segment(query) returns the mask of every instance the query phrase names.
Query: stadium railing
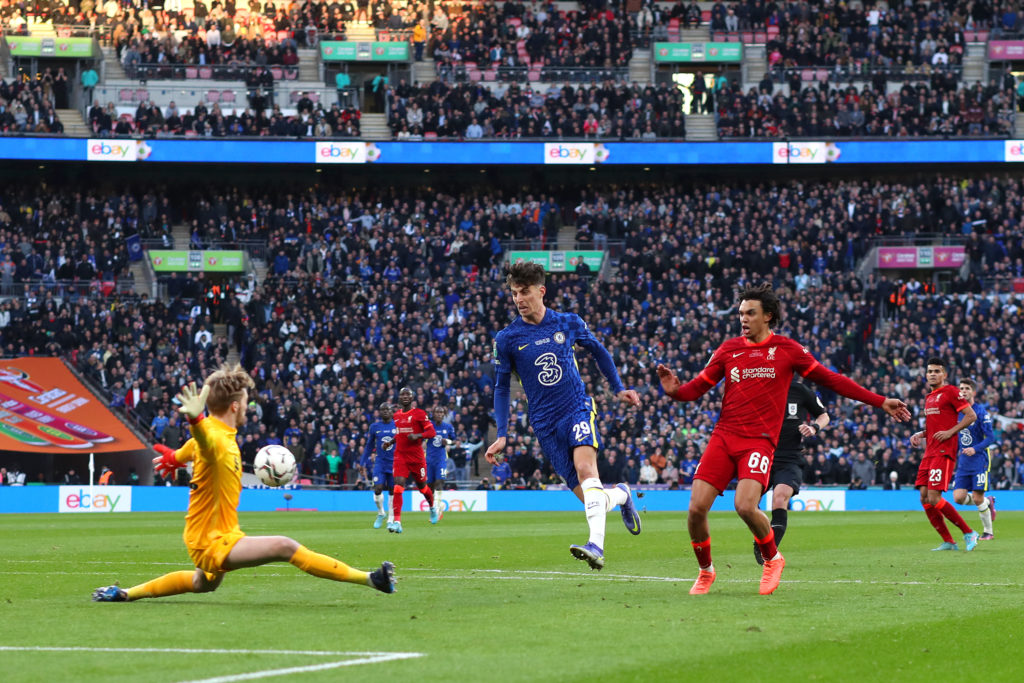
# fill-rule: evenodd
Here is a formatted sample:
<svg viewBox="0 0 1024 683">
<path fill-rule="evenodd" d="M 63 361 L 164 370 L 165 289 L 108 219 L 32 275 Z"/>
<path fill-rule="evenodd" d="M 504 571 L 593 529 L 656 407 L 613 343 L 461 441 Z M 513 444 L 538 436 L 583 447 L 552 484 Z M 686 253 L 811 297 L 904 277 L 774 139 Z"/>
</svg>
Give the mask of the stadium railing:
<svg viewBox="0 0 1024 683">
<path fill-rule="evenodd" d="M 299 79 L 299 67 L 280 65 L 215 65 L 138 63 L 125 65 L 125 71 L 129 78 L 142 81 L 155 80 L 193 80 L 197 79 L 208 80 L 244 81 L 250 73 L 260 67 L 273 75 L 275 83 L 279 81 L 293 81 Z"/>
<path fill-rule="evenodd" d="M 963 78 L 963 66 L 959 65 L 906 67 L 901 65 L 881 66 L 873 66 L 866 64 L 851 66 L 820 66 L 772 67 L 768 72 L 776 83 L 786 82 L 795 75 L 806 83 L 824 82 L 839 83 L 852 83 L 856 81 L 870 81 L 874 75 L 883 74 L 887 80 L 900 81 L 929 81 L 935 73 L 953 73 L 960 82 Z"/>
</svg>

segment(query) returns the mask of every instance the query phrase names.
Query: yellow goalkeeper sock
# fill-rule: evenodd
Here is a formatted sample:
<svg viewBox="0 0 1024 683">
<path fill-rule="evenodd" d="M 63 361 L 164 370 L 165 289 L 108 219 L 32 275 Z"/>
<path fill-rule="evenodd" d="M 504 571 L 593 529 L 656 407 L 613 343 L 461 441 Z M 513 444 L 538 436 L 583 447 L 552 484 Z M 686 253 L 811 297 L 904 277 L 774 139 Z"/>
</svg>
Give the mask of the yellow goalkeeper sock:
<svg viewBox="0 0 1024 683">
<path fill-rule="evenodd" d="M 369 585 L 369 573 L 349 567 L 344 563 L 331 557 L 311 551 L 301 544 L 289 561 L 293 565 L 305 572 L 314 576 L 339 581 L 360 584 Z"/>
<path fill-rule="evenodd" d="M 162 597 L 194 592 L 193 581 L 195 571 L 183 571 L 170 573 L 147 582 L 127 589 L 128 600 Z"/>
</svg>

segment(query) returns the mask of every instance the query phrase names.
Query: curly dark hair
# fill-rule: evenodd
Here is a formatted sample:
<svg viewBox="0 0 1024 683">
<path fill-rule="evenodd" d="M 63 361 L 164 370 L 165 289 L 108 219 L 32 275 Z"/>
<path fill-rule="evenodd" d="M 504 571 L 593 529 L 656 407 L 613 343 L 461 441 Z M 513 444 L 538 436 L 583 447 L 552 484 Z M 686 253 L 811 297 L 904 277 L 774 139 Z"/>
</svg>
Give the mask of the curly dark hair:
<svg viewBox="0 0 1024 683">
<path fill-rule="evenodd" d="M 776 327 L 781 320 L 781 301 L 770 285 L 765 283 L 760 285 L 753 286 L 749 286 L 739 292 L 739 301 L 750 300 L 757 300 L 761 302 L 763 312 L 771 316 L 768 322 L 770 328 Z"/>
<path fill-rule="evenodd" d="M 543 266 L 532 262 L 517 262 L 508 267 L 507 272 L 506 282 L 509 287 L 514 285 L 522 287 L 527 287 L 534 285 L 542 286 L 545 284 L 546 274 Z"/>
</svg>

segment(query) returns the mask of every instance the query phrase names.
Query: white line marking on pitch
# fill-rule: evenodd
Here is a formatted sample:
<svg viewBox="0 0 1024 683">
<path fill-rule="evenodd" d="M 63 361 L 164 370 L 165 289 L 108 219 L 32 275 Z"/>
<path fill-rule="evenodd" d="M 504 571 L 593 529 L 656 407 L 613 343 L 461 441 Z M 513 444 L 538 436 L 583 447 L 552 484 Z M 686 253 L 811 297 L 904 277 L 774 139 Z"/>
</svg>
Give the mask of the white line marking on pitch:
<svg viewBox="0 0 1024 683">
<path fill-rule="evenodd" d="M 424 653 L 408 652 L 351 652 L 329 651 L 277 650 L 214 649 L 168 648 L 69 647 L 34 646 L 0 646 L 0 651 L 49 652 L 97 652 L 199 654 L 259 654 L 303 656 L 347 656 L 356 658 L 310 665 L 250 672 L 191 681 L 187 683 L 226 683 L 321 671 L 362 664 L 379 663 L 422 657 Z"/>
</svg>

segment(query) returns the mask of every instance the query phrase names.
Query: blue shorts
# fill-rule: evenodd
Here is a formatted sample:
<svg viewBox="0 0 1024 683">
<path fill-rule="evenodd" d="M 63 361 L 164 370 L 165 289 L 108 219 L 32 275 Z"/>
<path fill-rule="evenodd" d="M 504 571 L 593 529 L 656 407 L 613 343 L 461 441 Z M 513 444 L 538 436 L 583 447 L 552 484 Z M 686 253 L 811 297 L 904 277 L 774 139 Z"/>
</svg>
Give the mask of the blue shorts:
<svg viewBox="0 0 1024 683">
<path fill-rule="evenodd" d="M 964 489 L 970 491 L 987 491 L 988 487 L 988 470 L 982 472 L 966 473 L 957 472 L 954 478 L 953 489 Z"/>
<path fill-rule="evenodd" d="M 534 433 L 538 440 L 543 453 L 551 463 L 556 473 L 564 480 L 569 488 L 573 489 L 580 484 L 573 459 L 573 451 L 578 446 L 590 446 L 599 451 L 602 447 L 603 443 L 596 427 L 596 413 L 592 410 L 584 408 L 567 413 L 559 422 L 542 427 L 534 426 Z M 528 478 L 532 473 L 523 472 L 523 477 Z"/>
<path fill-rule="evenodd" d="M 442 481 L 446 480 L 447 468 L 446 469 L 447 459 L 441 460 L 433 460 L 429 458 L 427 459 L 426 476 L 426 480 L 429 484 L 435 481 Z"/>
<path fill-rule="evenodd" d="M 374 487 L 381 486 L 383 490 L 390 491 L 394 488 L 393 463 L 390 462 L 384 463 L 377 461 L 374 466 L 372 480 Z"/>
</svg>

